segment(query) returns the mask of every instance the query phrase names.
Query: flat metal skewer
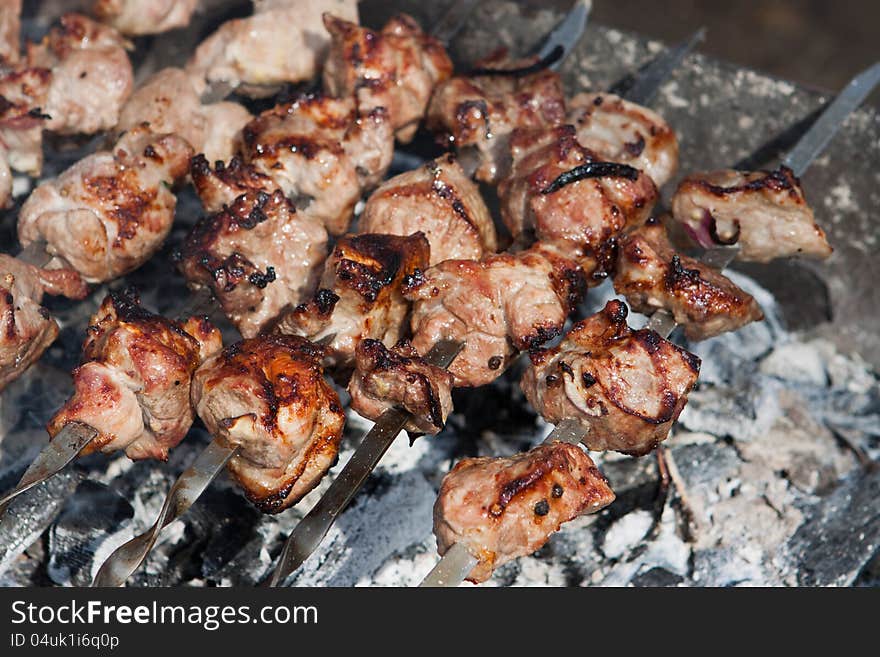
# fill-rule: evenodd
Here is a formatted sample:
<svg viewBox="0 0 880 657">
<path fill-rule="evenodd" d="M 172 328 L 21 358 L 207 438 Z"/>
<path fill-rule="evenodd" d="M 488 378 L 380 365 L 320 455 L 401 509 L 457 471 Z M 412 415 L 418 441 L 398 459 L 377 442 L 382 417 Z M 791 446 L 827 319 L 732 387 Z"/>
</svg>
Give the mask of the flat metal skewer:
<svg viewBox="0 0 880 657">
<path fill-rule="evenodd" d="M 269 586 L 283 585 L 287 579 L 317 548 L 337 518 L 349 504 L 392 443 L 403 429 L 411 414 L 399 409 L 392 409 L 385 412 L 362 440 L 349 461 L 318 502 L 298 524 L 285 542 L 277 566 L 265 583 Z M 442 340 L 434 345 L 425 357 L 428 362 L 439 367 L 448 368 L 464 346 L 461 342 Z"/>
<path fill-rule="evenodd" d="M 92 587 L 120 587 L 138 569 L 155 544 L 162 529 L 185 513 L 195 502 L 221 471 L 238 450 L 238 446 L 231 447 L 221 444 L 215 439 L 203 450 L 196 460 L 177 480 L 170 490 L 156 521 L 149 529 L 120 546 L 105 560 L 92 583 Z"/>
<path fill-rule="evenodd" d="M 686 56 L 699 44 L 705 39 L 706 28 L 700 28 L 685 40 L 657 57 L 638 72 L 634 78 L 628 78 L 611 87 L 609 91 L 631 102 L 646 106 L 653 100 L 660 88 L 680 65 Z"/>
<path fill-rule="evenodd" d="M 794 171 L 795 176 L 800 177 L 814 160 L 824 149 L 843 124 L 848 116 L 861 104 L 880 82 L 880 61 L 854 77 L 826 108 L 811 127 L 784 159 L 781 163 Z"/>
<path fill-rule="evenodd" d="M 12 500 L 55 475 L 68 465 L 99 433 L 95 428 L 77 421 L 72 421 L 64 426 L 62 430 L 44 447 L 25 472 L 15 489 L 0 498 L 0 519 Z"/>
<path fill-rule="evenodd" d="M 552 70 L 557 70 L 562 65 L 563 61 L 578 42 L 584 31 L 592 8 L 592 0 L 576 0 L 566 16 L 548 36 L 537 54 L 540 59 L 545 59 L 559 51 L 556 61 L 548 67 Z"/>
</svg>

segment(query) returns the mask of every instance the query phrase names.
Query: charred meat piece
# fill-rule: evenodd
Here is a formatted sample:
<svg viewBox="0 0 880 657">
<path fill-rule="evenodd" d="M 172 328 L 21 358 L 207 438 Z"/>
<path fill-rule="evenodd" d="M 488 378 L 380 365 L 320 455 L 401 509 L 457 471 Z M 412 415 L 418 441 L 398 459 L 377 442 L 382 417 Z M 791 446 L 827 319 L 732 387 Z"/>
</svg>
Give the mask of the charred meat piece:
<svg viewBox="0 0 880 657">
<path fill-rule="evenodd" d="M 0 0 L 0 66 L 14 65 L 20 59 L 20 41 L 21 23 L 20 18 L 22 7 L 22 0 Z"/>
<path fill-rule="evenodd" d="M 677 323 L 683 325 L 688 340 L 700 340 L 738 329 L 746 324 L 763 319 L 763 313 L 754 298 L 717 271 L 694 259 L 678 253 L 674 250 L 660 221 L 649 220 L 644 226 L 628 233 L 620 239 L 614 285 L 617 293 L 625 296 L 630 306 L 637 312 L 649 314 L 659 309 L 670 311 Z"/>
<path fill-rule="evenodd" d="M 194 414 L 190 401 L 190 391 L 193 374 L 202 361 L 220 351 L 222 343 L 219 331 L 203 318 L 192 318 L 184 323 L 175 322 L 149 312 L 142 307 L 135 292 L 130 289 L 121 292 L 110 292 L 91 320 L 83 347 L 82 364 L 73 371 L 75 393 L 48 423 L 49 434 L 54 437 L 71 421 L 79 421 L 94 427 L 100 434 L 84 450 L 83 454 L 99 451 L 107 454 L 123 449 L 132 460 L 151 458 L 166 460 L 169 451 L 181 442 L 193 422 Z"/>
<path fill-rule="evenodd" d="M 191 162 L 190 173 L 194 187 L 206 211 L 210 213 L 221 212 L 224 207 L 233 203 L 240 195 L 250 192 L 261 192 L 270 194 L 279 189 L 273 180 L 245 163 L 237 156 L 232 158 L 227 164 L 218 160 L 212 168 L 206 156 L 199 153 Z"/>
<path fill-rule="evenodd" d="M 565 419 L 577 420 L 590 430 L 583 443 L 591 450 L 613 450 L 636 456 L 647 454 L 666 438 L 673 423 L 681 412 L 698 377 L 700 360 L 694 355 L 664 339 L 654 331 L 647 329 L 633 331 L 626 323 L 627 307 L 621 302 L 613 299 L 600 312 L 574 325 L 559 346 L 548 349 L 534 349 L 530 354 L 530 364 L 521 381 L 521 386 L 530 404 L 548 423 L 557 424 Z"/>
<path fill-rule="evenodd" d="M 299 303 L 314 290 L 318 264 L 322 262 L 326 252 L 327 234 L 320 222 L 298 213 L 281 192 L 276 190 L 273 194 L 251 192 L 242 195 L 221 211 L 200 219 L 176 255 L 179 269 L 192 289 L 209 288 L 218 299 L 226 315 L 245 337 L 253 337 L 278 318 L 282 311 Z"/>
<path fill-rule="evenodd" d="M 57 323 L 40 304 L 45 289 L 38 269 L 9 256 L 0 254 L 0 391 L 34 363 L 57 337 L 59 330 Z"/>
<path fill-rule="evenodd" d="M 662 117 L 647 108 L 606 93 L 582 93 L 569 100 L 567 121 L 576 127 L 578 142 L 604 160 L 627 164 L 641 170 L 651 178 L 659 189 L 670 180 L 677 170 L 678 154 L 678 143 L 675 133 Z"/>
<path fill-rule="evenodd" d="M 356 352 L 356 368 L 348 387 L 351 398 L 351 408 L 365 418 L 376 420 L 385 412 L 393 408 L 402 408 L 412 415 L 405 428 L 412 435 L 428 434 L 433 435 L 441 431 L 452 408 L 451 390 L 454 376 L 445 369 L 432 365 L 423 359 L 408 341 L 403 340 L 389 350 L 380 340 L 365 339 L 359 343 Z"/>
<path fill-rule="evenodd" d="M 45 125 L 46 129 L 63 134 L 91 134 L 112 128 L 117 124 L 120 110 L 132 92 L 133 84 L 133 69 L 125 50 L 127 43 L 116 30 L 79 14 L 65 14 L 40 44 L 29 44 L 27 50 L 28 66 L 52 69 L 52 74 L 43 111 L 50 116 Z"/>
<path fill-rule="evenodd" d="M 824 231 L 815 223 L 813 212 L 806 201 L 800 183 L 791 170 L 784 166 L 772 172 L 744 172 L 724 170 L 690 176 L 680 183 L 672 200 L 673 218 L 679 222 L 694 241 L 705 248 L 725 244 L 737 243 L 742 248 L 736 259 L 745 261 L 768 262 L 776 258 L 795 256 L 828 258 L 834 249 L 828 244 Z"/>
<path fill-rule="evenodd" d="M 330 46 L 330 36 L 324 26 L 322 16 L 326 11 L 347 20 L 358 21 L 357 0 L 254 0 L 254 12 L 252 16 L 227 21 L 215 32 L 200 44 L 187 65 L 188 70 L 211 84 L 222 83 L 250 94 L 260 96 L 268 95 L 265 86 L 308 81 L 320 72 Z"/>
<path fill-rule="evenodd" d="M 92 10 L 95 16 L 101 21 L 112 26 L 123 34 L 132 36 L 156 34 L 187 26 L 199 0 L 96 0 Z"/>
<path fill-rule="evenodd" d="M 581 270 L 573 263 L 535 247 L 525 252 L 493 255 L 479 261 L 463 260 L 447 260 L 413 275 L 405 284 L 405 296 L 414 302 L 411 321 L 413 346 L 423 355 L 438 341 L 444 339 L 462 341 L 466 345 L 450 367 L 456 386 L 479 386 L 490 382 L 502 374 L 518 351 L 540 345 L 561 333 L 566 319 L 580 298 L 585 287 Z"/>
<path fill-rule="evenodd" d="M 603 161 L 594 153 L 579 144 L 573 126 L 567 125 L 549 129 L 516 130 L 511 138 L 512 174 L 498 185 L 502 218 L 513 235 L 522 239 L 532 235 L 546 245 L 575 260 L 582 266 L 591 284 L 596 284 L 607 276 L 609 265 L 613 264 L 613 240 L 624 227 L 644 223 L 657 199 L 657 188 L 648 176 L 631 167 Z"/>
<path fill-rule="evenodd" d="M 244 128 L 242 135 L 242 153 L 244 161 L 252 166 L 255 171 L 268 177 L 307 214 L 321 220 L 332 235 L 341 235 L 347 230 L 355 205 L 363 190 L 376 185 L 385 174 L 393 156 L 393 136 L 386 112 L 382 107 L 365 114 L 358 114 L 353 100 L 308 96 L 291 103 L 278 106 L 261 114 Z"/>
<path fill-rule="evenodd" d="M 450 259 L 466 259 L 477 260 L 497 250 L 497 239 L 493 220 L 477 187 L 464 173 L 459 165 L 451 155 L 445 155 L 422 166 L 389 179 L 371 194 L 360 216 L 358 225 L 361 232 L 406 235 L 422 231 L 431 246 L 431 265 Z"/>
<path fill-rule="evenodd" d="M 517 70 L 528 70 L 534 59 L 517 62 L 509 61 L 502 50 L 477 64 L 479 70 L 471 76 L 456 76 L 438 85 L 432 97 L 427 114 L 427 127 L 445 138 L 462 155 L 470 150 L 468 157 L 474 156 L 480 161 L 475 176 L 484 182 L 495 183 L 507 174 L 510 160 L 508 145 L 510 134 L 517 128 L 535 128 L 559 125 L 565 121 L 565 99 L 561 80 L 555 72 L 545 69 L 519 75 L 512 73 Z M 502 74 L 490 74 L 489 70 L 502 70 Z"/>
<path fill-rule="evenodd" d="M 186 175 L 192 151 L 188 143 L 175 135 L 157 135 L 143 127 L 123 135 L 111 151 L 100 151 L 84 158 L 56 178 L 44 182 L 35 189 L 21 208 L 18 225 L 18 235 L 23 247 L 36 240 L 46 240 L 48 252 L 73 268 L 88 282 L 106 282 L 130 272 L 144 263 L 160 248 L 172 225 L 177 197 L 168 189 Z"/>
<path fill-rule="evenodd" d="M 410 142 L 423 116 L 435 85 L 449 78 L 452 73 L 452 63 L 440 42 L 422 31 L 417 22 L 411 16 L 400 14 L 390 19 L 380 33 L 330 14 L 325 14 L 324 23 L 333 40 L 323 74 L 324 87 L 334 97 L 355 97 L 361 110 L 366 112 L 379 107 L 387 108 L 397 139 L 402 142 Z"/>
<path fill-rule="evenodd" d="M 51 70 L 46 68 L 35 67 L 18 69 L 0 74 L 0 151 L 11 169 L 22 172 L 34 177 L 41 175 L 43 161 L 42 133 L 49 116 L 44 112 L 51 78 Z M 11 196 L 11 178 L 6 182 L 4 196 L 7 202 Z"/>
<path fill-rule="evenodd" d="M 146 122 L 152 131 L 159 133 L 174 133 L 187 140 L 196 153 L 204 153 L 209 161 L 228 160 L 234 154 L 234 145 L 241 130 L 253 117 L 243 106 L 233 102 L 222 102 L 209 105 L 202 105 L 197 81 L 181 69 L 170 67 L 161 70 L 149 78 L 135 90 L 122 109 L 117 127 L 118 130 L 130 130 Z"/>
<path fill-rule="evenodd" d="M 240 449 L 226 466 L 250 500 L 264 513 L 277 513 L 296 503 L 316 485 L 336 460 L 344 422 L 344 414 L 338 395 L 323 377 L 321 348 L 302 338 L 291 336 L 268 335 L 235 343 L 204 363 L 194 375 L 192 401 L 196 411 L 213 437 Z"/>
<path fill-rule="evenodd" d="M 434 531 L 441 556 L 455 543 L 463 544 L 479 561 L 466 579 L 476 583 L 487 581 L 496 568 L 512 560 L 535 552 L 565 523 L 581 515 L 597 512 L 614 501 L 615 496 L 607 481 L 587 454 L 577 446 L 560 442 L 543 443 L 525 453 L 505 458 L 467 458 L 459 462 L 444 478 L 434 509 Z"/>
<path fill-rule="evenodd" d="M 337 243 L 325 266 L 319 289 L 311 300 L 298 306 L 284 316 L 276 329 L 281 333 L 303 336 L 315 341 L 331 334 L 336 334 L 327 350 L 327 363 L 335 368 L 350 369 L 355 359 L 355 350 L 361 339 L 372 338 L 390 346 L 395 344 L 406 330 L 404 325 L 410 303 L 402 296 L 403 279 L 429 267 L 429 245 L 423 234 L 417 233 L 407 237 L 389 235 L 367 234 L 343 237 Z"/>
</svg>

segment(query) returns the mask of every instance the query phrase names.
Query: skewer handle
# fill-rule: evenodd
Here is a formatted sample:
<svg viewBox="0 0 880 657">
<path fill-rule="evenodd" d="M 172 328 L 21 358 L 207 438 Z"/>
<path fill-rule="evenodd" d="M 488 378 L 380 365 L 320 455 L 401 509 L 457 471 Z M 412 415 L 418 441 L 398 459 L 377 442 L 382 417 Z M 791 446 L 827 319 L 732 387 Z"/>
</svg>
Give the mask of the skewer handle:
<svg viewBox="0 0 880 657">
<path fill-rule="evenodd" d="M 187 511 L 215 478 L 238 449 L 222 446 L 215 438 L 202 452 L 189 469 L 182 473 L 170 490 L 166 498 L 157 520 L 151 528 L 117 548 L 102 565 L 93 582 L 93 587 L 120 587 L 142 563 L 156 542 L 162 529 Z"/>
<path fill-rule="evenodd" d="M 478 560 L 467 549 L 462 543 L 456 543 L 450 547 L 440 560 L 421 583 L 419 587 L 455 587 L 461 584 L 477 564 Z"/>
<path fill-rule="evenodd" d="M 25 472 L 15 489 L 0 498 L 0 517 L 4 513 L 9 503 L 18 496 L 45 481 L 56 474 L 65 467 L 98 435 L 98 431 L 90 426 L 76 421 L 72 421 L 64 426 L 62 430 L 44 447 Z"/>
</svg>

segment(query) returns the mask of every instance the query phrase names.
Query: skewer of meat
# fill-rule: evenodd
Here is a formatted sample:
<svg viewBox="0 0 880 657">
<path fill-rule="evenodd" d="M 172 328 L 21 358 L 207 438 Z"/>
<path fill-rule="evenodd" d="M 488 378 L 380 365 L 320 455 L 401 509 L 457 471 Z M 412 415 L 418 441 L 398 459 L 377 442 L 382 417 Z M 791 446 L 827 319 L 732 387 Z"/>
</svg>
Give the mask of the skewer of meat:
<svg viewBox="0 0 880 657">
<path fill-rule="evenodd" d="M 46 425 L 51 440 L 27 470 L 15 489 L 0 499 L 0 511 L 16 497 L 56 474 L 78 455 L 100 451 L 106 455 L 122 450 L 132 460 L 151 458 L 167 460 L 168 452 L 184 438 L 195 417 L 189 400 L 192 377 L 198 365 L 222 348 L 220 332 L 205 318 L 192 317 L 183 322 L 176 322 L 151 313 L 142 307 L 135 290 L 127 290 L 108 294 L 92 318 L 83 348 L 81 365 L 73 371 L 74 394 Z"/>
<path fill-rule="evenodd" d="M 808 132 L 783 159 L 776 171 L 737 171 L 732 169 L 690 175 L 680 183 L 672 199 L 672 217 L 700 247 L 707 248 L 736 244 L 739 249 L 736 259 L 743 261 L 768 262 L 774 258 L 800 256 L 825 259 L 833 252 L 821 228 L 815 222 L 813 212 L 807 203 L 799 179 L 831 139 L 846 116 L 862 102 L 880 82 L 880 61 L 854 77 L 822 114 Z"/>
<path fill-rule="evenodd" d="M 154 525 L 115 550 L 102 565 L 94 581 L 93 586 L 121 586 L 145 559 L 164 527 L 189 509 L 225 466 L 250 500 L 264 513 L 279 513 L 297 502 L 316 485 L 336 460 L 345 417 L 338 395 L 325 379 L 322 365 L 323 347 L 297 336 L 266 335 L 235 343 L 202 363 L 193 375 L 191 404 L 214 439 L 173 485 Z"/>
<path fill-rule="evenodd" d="M 634 333 L 621 328 L 625 306 L 612 300 L 600 314 L 575 326 L 567 339 L 553 349 L 532 352 L 531 365 L 521 381 L 528 401 L 549 421 L 558 424 L 541 446 L 528 454 L 510 459 L 480 459 L 465 461 L 446 477 L 435 507 L 435 532 L 442 558 L 421 586 L 456 586 L 465 578 L 484 582 L 502 562 L 533 552 L 564 522 L 578 515 L 584 509 L 552 502 L 564 496 L 564 485 L 536 501 L 526 493 L 505 517 L 506 503 L 494 516 L 492 504 L 480 504 L 496 497 L 498 481 L 524 481 L 520 471 L 535 472 L 545 488 L 572 467 L 535 469 L 534 462 L 553 462 L 543 450 L 584 442 L 591 449 L 613 449 L 639 455 L 658 445 L 685 403 L 687 392 L 696 380 L 699 360 L 661 339 L 676 327 L 676 319 L 683 317 L 693 337 L 705 337 L 717 330 L 719 321 L 731 330 L 743 321 L 742 310 L 729 318 L 682 315 L 680 277 L 684 275 L 695 288 L 726 295 L 723 301 L 754 315 L 755 307 L 735 290 L 726 289 L 702 263 L 673 256 L 662 226 L 654 221 L 635 231 L 633 239 L 624 246 L 642 253 L 623 257 L 666 273 L 635 277 L 625 272 L 628 296 L 635 295 L 632 285 L 647 282 L 649 292 L 661 278 L 667 281 L 665 292 L 656 296 L 654 306 L 659 306 L 639 340 L 655 367 L 627 369 L 627 360 L 645 359 L 629 345 L 616 355 L 597 347 L 596 339 L 616 341 L 622 337 L 631 344 Z M 840 126 L 847 115 L 864 100 L 865 89 L 857 82 L 839 95 L 786 159 L 805 169 Z M 610 492 L 599 482 L 586 490 L 575 489 L 575 500 L 594 500 L 600 508 Z M 645 395 L 645 371 L 664 374 L 671 386 L 657 388 Z M 524 531 L 530 509 L 542 529 Z M 474 475 L 479 473 L 496 472 L 492 481 Z M 647 296 L 642 288 L 637 292 L 643 301 Z M 548 523 L 542 520 L 554 509 Z M 725 251 L 730 258 L 736 251 Z"/>
</svg>

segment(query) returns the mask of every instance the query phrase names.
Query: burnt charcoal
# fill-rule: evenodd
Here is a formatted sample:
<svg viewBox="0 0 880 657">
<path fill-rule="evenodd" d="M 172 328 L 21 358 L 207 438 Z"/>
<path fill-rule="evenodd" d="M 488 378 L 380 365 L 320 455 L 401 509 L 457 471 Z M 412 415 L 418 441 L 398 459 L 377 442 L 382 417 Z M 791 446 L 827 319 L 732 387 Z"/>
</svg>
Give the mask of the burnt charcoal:
<svg viewBox="0 0 880 657">
<path fill-rule="evenodd" d="M 659 567 L 654 567 L 634 577 L 631 582 L 633 586 L 642 587 L 670 587 L 677 586 L 685 582 L 685 578 L 676 574 Z"/>
<path fill-rule="evenodd" d="M 847 586 L 852 584 L 864 566 L 870 562 L 880 546 L 880 517 L 877 502 L 880 497 L 880 468 L 871 468 L 858 471 L 849 477 L 830 495 L 823 499 L 816 509 L 813 517 L 802 525 L 792 539 L 789 549 L 794 562 L 799 564 L 797 583 L 803 586 Z"/>
</svg>

